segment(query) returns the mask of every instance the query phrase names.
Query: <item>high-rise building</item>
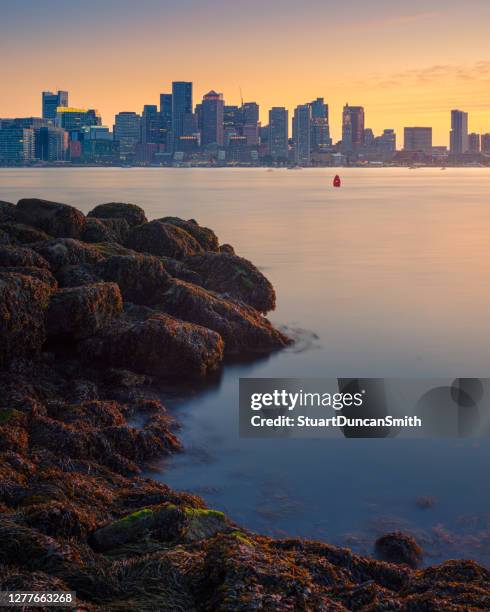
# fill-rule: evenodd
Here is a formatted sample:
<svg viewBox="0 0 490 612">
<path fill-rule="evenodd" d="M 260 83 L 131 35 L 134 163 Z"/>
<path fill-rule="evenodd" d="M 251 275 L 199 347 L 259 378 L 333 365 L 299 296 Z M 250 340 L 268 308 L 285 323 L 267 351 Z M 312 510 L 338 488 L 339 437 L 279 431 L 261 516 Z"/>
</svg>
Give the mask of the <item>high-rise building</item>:
<svg viewBox="0 0 490 612">
<path fill-rule="evenodd" d="M 192 82 L 173 82 L 172 87 L 172 135 L 174 139 L 186 135 L 184 129 L 185 119 L 186 115 L 191 115 L 193 110 L 192 93 Z"/>
<path fill-rule="evenodd" d="M 141 116 L 134 112 L 120 112 L 115 116 L 114 135 L 114 140 L 119 143 L 119 152 L 121 160 L 130 160 L 134 154 L 136 149 L 136 145 L 140 142 L 140 132 Z"/>
<path fill-rule="evenodd" d="M 259 120 L 259 105 L 255 102 L 247 102 L 242 105 L 241 109 L 242 121 L 243 125 L 254 125 L 258 124 Z"/>
<path fill-rule="evenodd" d="M 55 121 L 57 115 L 57 111 L 58 107 L 68 107 L 68 91 L 59 91 L 55 93 L 48 91 L 43 91 L 42 94 L 42 118 L 51 120 Z"/>
<path fill-rule="evenodd" d="M 310 103 L 311 111 L 311 149 L 314 151 L 320 151 L 331 146 L 332 143 L 330 135 L 329 120 L 329 111 L 328 104 L 324 103 L 324 98 L 318 98 Z"/>
<path fill-rule="evenodd" d="M 35 158 L 35 151 L 34 130 L 29 128 L 25 128 L 14 125 L 4 126 L 0 131 L 0 162 L 8 164 L 22 164 L 32 162 Z"/>
<path fill-rule="evenodd" d="M 146 144 L 158 144 L 160 141 L 160 127 L 161 123 L 160 118 L 160 114 L 156 105 L 145 105 L 141 117 L 141 143 Z"/>
<path fill-rule="evenodd" d="M 273 107 L 269 112 L 269 137 L 268 141 L 269 149 L 269 153 L 274 161 L 287 161 L 288 157 L 288 135 L 289 131 L 288 118 L 288 110 L 283 107 Z"/>
<path fill-rule="evenodd" d="M 421 152 L 428 154 L 432 153 L 432 127 L 404 127 L 404 151 Z"/>
<path fill-rule="evenodd" d="M 35 130 L 35 140 L 36 158 L 45 161 L 52 162 L 63 161 L 66 159 L 66 155 L 68 148 L 68 134 L 64 129 L 51 126 L 46 127 L 41 127 Z"/>
<path fill-rule="evenodd" d="M 481 152 L 484 153 L 490 154 L 490 133 L 486 133 L 481 135 Z"/>
<path fill-rule="evenodd" d="M 70 133 L 79 131 L 84 127 L 95 125 L 101 125 L 101 118 L 97 110 L 93 109 L 86 109 L 61 106 L 57 108 L 56 117 L 56 126 L 62 128 Z"/>
<path fill-rule="evenodd" d="M 202 105 L 201 132 L 201 143 L 203 147 L 211 144 L 223 145 L 223 132 L 224 106 L 223 95 L 212 90 L 203 97 Z"/>
<path fill-rule="evenodd" d="M 462 154 L 468 152 L 468 113 L 458 110 L 452 110 L 451 115 L 450 149 L 451 154 Z"/>
<path fill-rule="evenodd" d="M 350 106 L 346 104 L 343 109 L 342 126 L 342 146 L 345 152 L 352 152 L 363 146 L 364 142 L 364 123 L 365 119 L 364 114 L 364 108 L 359 106 Z"/>
<path fill-rule="evenodd" d="M 468 152 L 473 153 L 480 153 L 480 134 L 476 133 L 470 133 L 468 136 Z"/>
<path fill-rule="evenodd" d="M 166 145 L 170 145 L 170 135 L 172 127 L 172 94 L 160 94 L 160 136 L 159 143 Z"/>
<path fill-rule="evenodd" d="M 294 144 L 295 162 L 299 165 L 306 166 L 310 164 L 311 160 L 311 108 L 309 104 L 297 106 L 294 112 L 293 121 L 293 138 Z"/>
</svg>

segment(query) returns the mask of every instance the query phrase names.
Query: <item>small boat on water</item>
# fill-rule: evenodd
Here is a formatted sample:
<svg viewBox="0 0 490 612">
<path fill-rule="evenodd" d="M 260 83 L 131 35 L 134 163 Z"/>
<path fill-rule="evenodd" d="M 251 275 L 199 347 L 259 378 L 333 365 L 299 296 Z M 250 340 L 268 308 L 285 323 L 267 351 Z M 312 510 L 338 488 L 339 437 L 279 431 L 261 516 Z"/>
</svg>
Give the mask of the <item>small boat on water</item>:
<svg viewBox="0 0 490 612">
<path fill-rule="evenodd" d="M 333 180 L 333 186 L 336 187 L 341 187 L 341 180 L 339 175 L 336 175 Z"/>
</svg>

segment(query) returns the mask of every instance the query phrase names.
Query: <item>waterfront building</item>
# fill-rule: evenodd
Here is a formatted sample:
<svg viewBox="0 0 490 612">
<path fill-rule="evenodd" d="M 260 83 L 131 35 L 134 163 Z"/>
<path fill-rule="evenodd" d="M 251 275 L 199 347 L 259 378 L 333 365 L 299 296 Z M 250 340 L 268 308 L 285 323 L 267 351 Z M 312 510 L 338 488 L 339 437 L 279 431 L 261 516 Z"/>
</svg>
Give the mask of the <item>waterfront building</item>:
<svg viewBox="0 0 490 612">
<path fill-rule="evenodd" d="M 57 112 L 58 107 L 68 107 L 68 91 L 59 91 L 55 93 L 48 91 L 44 91 L 42 94 L 42 118 L 50 120 L 54 122 L 56 120 Z"/>
<path fill-rule="evenodd" d="M 274 161 L 287 161 L 288 157 L 288 139 L 289 129 L 288 110 L 283 107 L 273 107 L 269 112 L 269 120 L 268 141 L 269 153 Z"/>
<path fill-rule="evenodd" d="M 428 154 L 432 153 L 432 127 L 404 127 L 404 150 L 412 152 L 423 152 Z"/>
<path fill-rule="evenodd" d="M 135 154 L 136 146 L 140 141 L 141 119 L 140 115 L 134 112 L 120 112 L 115 116 L 114 135 L 114 140 L 119 143 L 119 153 L 121 160 L 130 161 Z"/>
<path fill-rule="evenodd" d="M 304 166 L 310 165 L 311 161 L 311 108 L 309 104 L 297 106 L 294 112 L 293 121 L 294 160 L 296 164 Z"/>
<path fill-rule="evenodd" d="M 490 154 L 490 133 L 486 133 L 481 135 L 481 152 L 483 153 Z"/>
<path fill-rule="evenodd" d="M 471 153 L 475 154 L 480 153 L 480 134 L 476 133 L 472 133 L 468 135 L 468 152 Z"/>
<path fill-rule="evenodd" d="M 0 162 L 4 164 L 24 164 L 34 161 L 35 157 L 35 149 L 34 130 L 30 128 L 26 128 L 13 125 L 4 126 L 0 131 Z"/>
<path fill-rule="evenodd" d="M 145 105 L 141 117 L 140 130 L 141 128 L 141 136 L 140 140 L 142 144 L 157 144 L 160 142 L 161 134 L 160 130 L 161 124 L 161 117 L 157 105 Z"/>
<path fill-rule="evenodd" d="M 193 87 L 192 82 L 179 82 L 181 81 L 172 83 L 172 137 L 175 139 L 181 136 L 185 135 L 184 127 L 185 123 L 185 116 L 192 114 L 193 107 L 192 96 L 193 96 L 192 91 Z"/>
<path fill-rule="evenodd" d="M 223 95 L 212 90 L 204 96 L 201 106 L 202 110 L 201 121 L 201 140 L 202 146 L 206 146 L 214 144 L 223 145 L 223 132 L 224 106 Z"/>
<path fill-rule="evenodd" d="M 343 107 L 342 124 L 342 149 L 347 152 L 352 152 L 360 148 L 364 145 L 364 125 L 365 119 L 364 112 L 364 108 L 360 106 L 351 106 L 347 104 Z"/>
<path fill-rule="evenodd" d="M 465 154 L 468 150 L 468 113 L 458 110 L 451 110 L 450 151 L 453 154 Z"/>
</svg>

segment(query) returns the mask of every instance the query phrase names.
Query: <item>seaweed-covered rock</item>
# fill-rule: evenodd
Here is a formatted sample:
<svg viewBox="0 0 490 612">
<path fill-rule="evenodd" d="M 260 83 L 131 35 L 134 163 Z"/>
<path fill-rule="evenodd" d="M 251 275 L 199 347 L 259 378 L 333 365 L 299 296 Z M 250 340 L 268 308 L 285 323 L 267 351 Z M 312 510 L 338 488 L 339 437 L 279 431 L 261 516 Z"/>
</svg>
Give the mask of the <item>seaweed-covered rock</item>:
<svg viewBox="0 0 490 612">
<path fill-rule="evenodd" d="M 56 278 L 60 287 L 64 288 L 69 287 L 77 287 L 85 285 L 90 285 L 103 281 L 96 273 L 93 266 L 89 264 L 79 264 L 77 265 L 66 265 L 56 271 Z"/>
<path fill-rule="evenodd" d="M 15 217 L 15 205 L 9 202 L 3 201 L 0 200 L 0 223 L 13 220 Z"/>
<path fill-rule="evenodd" d="M 0 228 L 0 246 L 9 245 L 11 244 L 11 239 L 9 234 Z"/>
<path fill-rule="evenodd" d="M 0 267 L 12 267 L 12 266 L 45 268 L 49 268 L 48 261 L 35 251 L 29 248 L 17 246 L 0 246 Z"/>
<path fill-rule="evenodd" d="M 0 272 L 6 273 L 10 273 L 19 274 L 25 276 L 32 277 L 46 284 L 53 289 L 56 289 L 58 285 L 56 279 L 51 272 L 47 268 L 31 267 L 26 266 L 24 267 L 18 266 L 16 267 L 8 267 L 0 268 Z"/>
<path fill-rule="evenodd" d="M 163 309 L 168 313 L 188 321 L 202 325 L 219 333 L 225 342 L 225 353 L 229 355 L 241 355 L 257 353 L 265 353 L 285 347 L 289 344 L 289 340 L 272 326 L 268 320 L 257 311 L 246 304 L 227 300 L 200 287 L 178 280 L 173 279 L 168 289 L 163 295 L 159 307 Z"/>
<path fill-rule="evenodd" d="M 88 217 L 81 234 L 81 240 L 88 243 L 111 242 L 117 242 L 119 239 L 118 234 L 100 220 L 94 217 L 92 218 Z"/>
<path fill-rule="evenodd" d="M 218 334 L 201 326 L 181 321 L 162 313 L 149 310 L 140 320 L 121 320 L 107 327 L 97 336 L 83 342 L 80 348 L 81 355 L 86 359 L 102 362 L 106 366 L 119 367 L 162 378 L 183 379 L 201 378 L 218 368 L 223 356 L 223 341 Z"/>
<path fill-rule="evenodd" d="M 168 216 L 158 220 L 164 223 L 176 226 L 184 230 L 194 238 L 201 246 L 206 251 L 212 251 L 217 252 L 219 249 L 219 242 L 215 233 L 210 229 L 200 225 L 193 219 L 187 220 L 187 221 L 177 217 Z"/>
<path fill-rule="evenodd" d="M 147 218 L 143 209 L 136 205 L 128 203 L 111 202 L 98 205 L 91 211 L 88 213 L 88 217 L 95 217 L 100 219 L 117 218 L 126 220 L 130 227 L 136 226 L 147 222 Z"/>
<path fill-rule="evenodd" d="M 66 204 L 33 198 L 21 199 L 17 204 L 15 212 L 15 218 L 18 222 L 38 228 L 54 237 L 79 238 L 83 229 L 85 222 L 85 216 L 75 208 Z"/>
<path fill-rule="evenodd" d="M 124 299 L 137 304 L 150 305 L 157 303 L 160 299 L 162 293 L 169 285 L 171 278 L 167 272 L 161 259 L 152 256 L 135 253 L 132 255 L 123 255 L 110 257 L 97 265 L 96 269 L 99 276 L 105 280 L 118 283 Z"/>
<path fill-rule="evenodd" d="M 413 568 L 417 568 L 422 560 L 422 550 L 414 538 L 407 534 L 398 531 L 387 534 L 377 539 L 375 545 L 375 551 L 379 558 L 390 563 L 405 564 Z"/>
<path fill-rule="evenodd" d="M 68 265 L 90 264 L 94 264 L 104 259 L 104 255 L 93 245 L 86 244 L 77 240 L 69 238 L 61 238 L 34 244 L 33 248 L 48 261 L 51 269 L 55 272 L 61 268 Z"/>
<path fill-rule="evenodd" d="M 47 323 L 48 336 L 70 336 L 78 339 L 90 337 L 122 313 L 122 299 L 119 288 L 116 283 L 99 283 L 93 285 L 60 289 L 52 295 L 48 310 Z"/>
<path fill-rule="evenodd" d="M 48 285 L 30 277 L 0 271 L 0 338 L 0 366 L 6 365 L 12 360 L 25 357 L 33 359 L 40 351 L 45 339 L 45 313 L 48 306 L 51 289 Z"/>
<path fill-rule="evenodd" d="M 130 227 L 128 221 L 124 218 L 119 218 L 99 218 L 98 220 L 110 230 L 112 234 L 116 237 L 115 241 L 118 242 L 124 243 L 129 235 Z M 91 217 L 91 219 L 95 219 L 95 217 Z"/>
<path fill-rule="evenodd" d="M 276 302 L 275 292 L 272 285 L 262 273 L 249 261 L 235 255 L 222 252 L 218 253 L 205 253 L 186 258 L 184 263 L 199 275 L 201 285 L 207 289 L 228 295 L 244 302 L 262 312 L 266 312 L 274 309 Z"/>
<path fill-rule="evenodd" d="M 180 227 L 157 220 L 132 228 L 129 234 L 127 242 L 128 247 L 137 251 L 159 256 L 167 256 L 176 259 L 182 259 L 188 256 L 203 252 L 202 248 L 198 241 Z"/>
<path fill-rule="evenodd" d="M 49 240 L 50 236 L 41 230 L 24 224 L 11 222 L 9 222 L 0 224 L 0 229 L 7 233 L 10 237 L 12 244 L 28 244 L 45 240 Z"/>
</svg>

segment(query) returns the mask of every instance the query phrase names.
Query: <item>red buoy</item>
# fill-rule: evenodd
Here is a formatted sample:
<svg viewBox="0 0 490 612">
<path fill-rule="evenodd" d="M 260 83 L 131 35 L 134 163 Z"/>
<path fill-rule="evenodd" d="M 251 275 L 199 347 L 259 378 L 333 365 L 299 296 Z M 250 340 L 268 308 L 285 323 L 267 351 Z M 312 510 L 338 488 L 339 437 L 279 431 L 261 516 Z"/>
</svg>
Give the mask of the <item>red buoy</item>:
<svg viewBox="0 0 490 612">
<path fill-rule="evenodd" d="M 340 187 L 341 185 L 341 180 L 339 175 L 334 176 L 333 185 L 335 187 Z"/>
</svg>

